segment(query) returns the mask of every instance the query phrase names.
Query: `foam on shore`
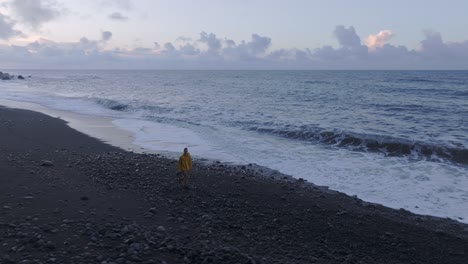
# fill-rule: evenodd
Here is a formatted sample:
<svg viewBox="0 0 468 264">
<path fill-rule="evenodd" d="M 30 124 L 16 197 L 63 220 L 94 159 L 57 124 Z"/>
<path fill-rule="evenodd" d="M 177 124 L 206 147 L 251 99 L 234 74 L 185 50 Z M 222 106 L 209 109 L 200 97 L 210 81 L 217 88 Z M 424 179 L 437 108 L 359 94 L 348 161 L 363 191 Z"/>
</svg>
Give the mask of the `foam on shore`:
<svg viewBox="0 0 468 264">
<path fill-rule="evenodd" d="M 261 135 L 255 132 L 232 129 L 197 126 L 179 126 L 159 123 L 125 116 L 121 118 L 92 115 L 93 109 L 78 108 L 82 111 L 91 111 L 88 115 L 68 111 L 51 109 L 37 104 L 1 100 L 0 104 L 37 111 L 66 120 L 71 127 L 96 138 L 129 151 L 162 153 L 175 158 L 183 147 L 188 146 L 195 157 L 219 160 L 236 164 L 254 163 L 297 178 L 303 178 L 318 185 L 327 186 L 331 189 L 343 192 L 349 195 L 356 195 L 363 200 L 381 204 L 393 208 L 402 208 L 416 213 L 451 218 L 468 224 L 468 211 L 459 209 L 468 205 L 468 180 L 465 167 L 446 163 L 429 162 L 422 160 L 412 160 L 405 157 L 386 157 L 375 153 L 353 152 L 348 150 L 312 144 L 305 144 L 270 135 Z"/>
</svg>

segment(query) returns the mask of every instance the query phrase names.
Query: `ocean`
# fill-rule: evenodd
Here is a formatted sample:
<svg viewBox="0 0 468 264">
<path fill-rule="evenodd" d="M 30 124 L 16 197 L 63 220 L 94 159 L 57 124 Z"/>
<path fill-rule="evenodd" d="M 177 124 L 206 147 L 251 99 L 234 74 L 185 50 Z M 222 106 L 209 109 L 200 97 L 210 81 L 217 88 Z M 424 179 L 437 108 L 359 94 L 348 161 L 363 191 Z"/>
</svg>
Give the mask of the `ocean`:
<svg viewBox="0 0 468 264">
<path fill-rule="evenodd" d="M 180 153 L 187 145 L 193 157 L 218 160 L 235 164 L 253 163 L 361 198 L 366 201 L 382 204 L 394 208 L 402 208 L 417 213 L 449 218 L 468 223 L 468 71 L 146 71 L 4 70 L 9 73 L 32 77 L 25 80 L 0 81 L 0 99 L 36 103 L 51 109 L 56 109 L 94 116 L 111 117 L 115 126 L 132 133 L 134 143 L 149 150 L 167 153 Z"/>
</svg>

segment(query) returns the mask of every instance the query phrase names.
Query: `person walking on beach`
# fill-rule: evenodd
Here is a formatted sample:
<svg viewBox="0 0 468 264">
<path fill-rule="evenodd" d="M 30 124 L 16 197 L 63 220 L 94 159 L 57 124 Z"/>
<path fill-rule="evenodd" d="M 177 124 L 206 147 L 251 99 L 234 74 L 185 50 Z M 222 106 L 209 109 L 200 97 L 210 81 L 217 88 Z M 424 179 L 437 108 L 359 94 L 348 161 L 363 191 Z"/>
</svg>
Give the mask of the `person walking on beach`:
<svg viewBox="0 0 468 264">
<path fill-rule="evenodd" d="M 192 160 L 187 148 L 184 148 L 184 152 L 180 157 L 177 165 L 177 169 L 179 176 L 179 181 L 182 185 L 183 188 L 188 188 L 188 182 L 190 175 L 190 174 L 192 167 Z"/>
</svg>

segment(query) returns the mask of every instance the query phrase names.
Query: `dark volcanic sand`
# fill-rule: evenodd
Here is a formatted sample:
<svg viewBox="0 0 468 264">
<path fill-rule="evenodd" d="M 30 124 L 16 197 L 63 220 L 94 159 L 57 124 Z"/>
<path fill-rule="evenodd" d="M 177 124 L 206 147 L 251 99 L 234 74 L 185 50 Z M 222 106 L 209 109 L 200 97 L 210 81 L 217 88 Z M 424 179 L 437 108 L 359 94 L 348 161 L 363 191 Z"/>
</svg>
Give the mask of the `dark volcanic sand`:
<svg viewBox="0 0 468 264">
<path fill-rule="evenodd" d="M 315 188 L 301 181 L 288 182 L 261 177 L 248 167 L 227 167 L 221 164 L 207 165 L 195 162 L 190 191 L 180 189 L 175 178 L 175 161 L 155 155 L 129 153 L 105 144 L 71 129 L 61 120 L 30 111 L 0 108 L 0 263 L 386 263 L 468 263 L 468 227 L 455 221 L 415 215 L 403 210 L 393 210 L 338 193 Z"/>
</svg>

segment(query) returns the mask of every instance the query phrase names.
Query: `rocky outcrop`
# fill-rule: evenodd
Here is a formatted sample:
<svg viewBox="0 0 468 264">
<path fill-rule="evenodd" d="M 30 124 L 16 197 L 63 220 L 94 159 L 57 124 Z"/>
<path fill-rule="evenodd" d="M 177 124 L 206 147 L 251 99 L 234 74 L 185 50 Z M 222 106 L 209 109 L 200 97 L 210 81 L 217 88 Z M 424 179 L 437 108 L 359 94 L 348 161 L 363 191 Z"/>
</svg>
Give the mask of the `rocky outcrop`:
<svg viewBox="0 0 468 264">
<path fill-rule="evenodd" d="M 14 78 L 15 77 L 7 73 L 0 72 L 0 79 L 3 80 L 10 80 Z"/>
<path fill-rule="evenodd" d="M 15 79 L 15 78 L 23 80 L 26 79 L 21 75 L 17 75 L 19 76 L 15 77 L 15 75 L 11 75 L 7 73 L 0 72 L 0 80 L 10 80 Z"/>
</svg>

